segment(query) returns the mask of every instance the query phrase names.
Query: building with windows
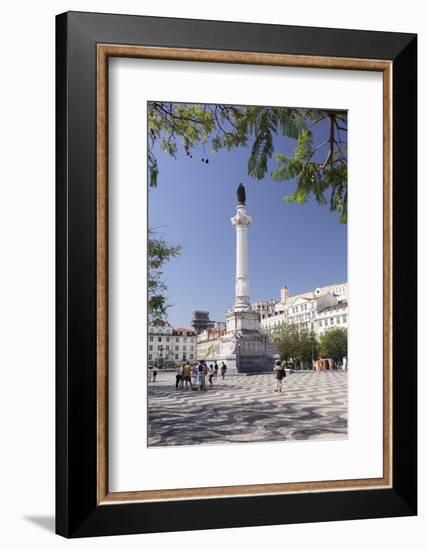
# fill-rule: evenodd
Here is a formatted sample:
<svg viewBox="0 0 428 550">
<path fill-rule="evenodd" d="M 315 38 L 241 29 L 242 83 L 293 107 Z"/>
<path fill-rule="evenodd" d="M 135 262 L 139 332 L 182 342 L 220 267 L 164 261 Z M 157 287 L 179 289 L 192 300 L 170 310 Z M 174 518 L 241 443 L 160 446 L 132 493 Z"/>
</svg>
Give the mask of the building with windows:
<svg viewBox="0 0 428 550">
<path fill-rule="evenodd" d="M 260 313 L 261 328 L 265 330 L 272 329 L 285 323 L 297 324 L 303 329 L 313 333 L 319 338 L 328 328 L 337 327 L 348 328 L 348 283 L 342 283 L 334 285 L 329 285 L 290 297 L 288 287 L 284 286 L 281 290 L 280 299 L 253 303 L 252 308 Z"/>
<path fill-rule="evenodd" d="M 175 328 L 167 321 L 156 319 L 149 324 L 148 335 L 148 361 L 149 365 L 166 366 L 172 366 L 176 364 L 187 360 L 191 361 L 196 359 L 196 334 L 192 329 L 183 327 Z"/>
<path fill-rule="evenodd" d="M 296 324 L 304 330 L 314 333 L 318 340 L 328 328 L 348 328 L 348 283 L 342 283 L 334 285 L 329 285 L 296 295 L 290 296 L 288 287 L 284 286 L 281 290 L 279 299 L 272 299 L 265 301 L 259 301 L 251 304 L 252 311 L 258 312 L 260 318 L 260 327 L 265 332 L 286 323 Z M 223 360 L 225 341 L 225 335 L 227 331 L 226 324 L 221 322 L 210 322 L 210 326 L 197 333 L 196 339 L 197 345 L 197 352 L 194 359 Z M 275 350 L 267 343 L 261 342 L 258 346 L 264 346 L 264 351 L 275 355 Z M 245 351 L 257 353 L 261 351 L 255 348 Z M 253 342 L 251 346 L 257 346 Z"/>
<path fill-rule="evenodd" d="M 216 358 L 219 356 L 220 342 L 226 331 L 226 323 L 222 322 L 215 322 L 212 326 L 201 332 L 197 336 L 197 360 Z"/>
<path fill-rule="evenodd" d="M 348 324 L 348 303 L 346 299 L 345 301 L 340 302 L 335 305 L 329 306 L 323 309 L 318 313 L 316 322 L 317 324 L 315 331 L 318 337 L 322 336 L 327 329 L 340 327 L 343 328 L 347 328 Z"/>
</svg>

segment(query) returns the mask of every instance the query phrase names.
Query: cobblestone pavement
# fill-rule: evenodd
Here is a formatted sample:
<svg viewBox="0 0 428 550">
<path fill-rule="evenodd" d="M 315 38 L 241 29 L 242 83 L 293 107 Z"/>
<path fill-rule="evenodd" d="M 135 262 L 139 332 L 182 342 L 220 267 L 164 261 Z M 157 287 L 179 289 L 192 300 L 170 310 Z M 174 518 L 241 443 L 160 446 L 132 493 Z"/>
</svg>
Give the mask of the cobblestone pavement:
<svg viewBox="0 0 428 550">
<path fill-rule="evenodd" d="M 287 440 L 341 439 L 347 438 L 347 371 L 323 371 L 318 372 L 304 372 L 289 374 L 284 381 L 282 394 L 274 392 L 276 382 L 273 374 L 249 376 L 229 375 L 224 382 L 219 378 L 214 383 L 214 387 L 205 391 L 175 390 L 175 374 L 159 372 L 157 382 L 149 384 L 148 417 L 148 446 L 158 446 L 255 442 Z"/>
</svg>

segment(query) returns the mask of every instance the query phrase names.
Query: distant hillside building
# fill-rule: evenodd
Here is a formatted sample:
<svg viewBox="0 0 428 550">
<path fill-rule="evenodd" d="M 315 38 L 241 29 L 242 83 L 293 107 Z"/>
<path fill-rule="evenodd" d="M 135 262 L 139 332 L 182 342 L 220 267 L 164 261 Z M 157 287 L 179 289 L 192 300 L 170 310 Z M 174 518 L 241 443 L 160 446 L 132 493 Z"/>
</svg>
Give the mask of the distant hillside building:
<svg viewBox="0 0 428 550">
<path fill-rule="evenodd" d="M 192 319 L 192 326 L 197 335 L 198 334 L 208 329 L 209 328 L 214 326 L 214 322 L 210 321 L 209 316 L 209 311 L 204 311 L 198 310 L 193 312 Z"/>
</svg>

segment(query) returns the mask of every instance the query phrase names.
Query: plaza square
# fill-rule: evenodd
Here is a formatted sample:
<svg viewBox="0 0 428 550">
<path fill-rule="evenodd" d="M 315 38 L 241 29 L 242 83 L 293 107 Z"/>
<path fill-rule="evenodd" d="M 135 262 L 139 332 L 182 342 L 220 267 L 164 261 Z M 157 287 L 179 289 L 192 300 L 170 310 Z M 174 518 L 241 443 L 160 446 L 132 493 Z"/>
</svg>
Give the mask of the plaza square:
<svg viewBox="0 0 428 550">
<path fill-rule="evenodd" d="M 212 388 L 205 391 L 175 388 L 175 372 L 159 372 L 156 382 L 149 383 L 148 396 L 148 446 L 162 446 L 237 443 L 295 440 L 328 440 L 347 439 L 347 386 L 348 374 L 346 370 L 333 371 L 303 371 L 286 375 L 282 393 L 275 392 L 274 374 L 244 375 L 226 375 L 225 380 L 220 377 L 214 380 Z"/>
</svg>

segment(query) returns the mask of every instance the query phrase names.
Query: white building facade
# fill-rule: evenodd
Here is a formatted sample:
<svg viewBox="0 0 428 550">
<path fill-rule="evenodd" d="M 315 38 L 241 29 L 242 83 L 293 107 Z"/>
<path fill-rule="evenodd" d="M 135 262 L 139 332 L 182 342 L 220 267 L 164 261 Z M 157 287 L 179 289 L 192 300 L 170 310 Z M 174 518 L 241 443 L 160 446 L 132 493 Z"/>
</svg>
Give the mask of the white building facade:
<svg viewBox="0 0 428 550">
<path fill-rule="evenodd" d="M 162 365 L 166 366 L 181 363 L 187 360 L 192 361 L 196 359 L 196 334 L 192 329 L 180 327 L 175 329 L 169 322 L 158 319 L 149 324 L 148 337 L 148 359 L 149 365 Z"/>
<path fill-rule="evenodd" d="M 337 327 L 348 328 L 348 282 L 333 285 L 329 285 L 296 295 L 290 296 L 286 286 L 281 289 L 281 297 L 277 300 L 270 300 L 262 302 L 257 302 L 252 305 L 253 309 L 260 313 L 262 329 L 269 330 L 286 323 L 297 324 L 303 329 L 314 333 L 318 339 L 327 329 Z"/>
<path fill-rule="evenodd" d="M 226 329 L 226 323 L 216 322 L 213 327 L 208 328 L 197 335 L 197 360 L 202 360 L 218 356 L 221 343 L 221 338 L 225 335 Z"/>
</svg>

